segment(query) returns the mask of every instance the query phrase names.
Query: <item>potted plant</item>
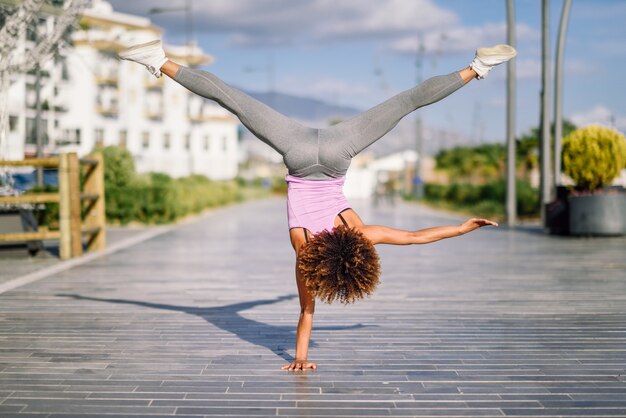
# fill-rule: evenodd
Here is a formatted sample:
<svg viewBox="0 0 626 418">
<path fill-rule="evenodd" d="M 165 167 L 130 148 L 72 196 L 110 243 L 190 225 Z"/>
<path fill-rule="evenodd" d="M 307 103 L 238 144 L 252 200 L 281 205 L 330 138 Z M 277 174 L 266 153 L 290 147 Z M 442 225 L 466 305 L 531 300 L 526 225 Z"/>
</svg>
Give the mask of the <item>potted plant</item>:
<svg viewBox="0 0 626 418">
<path fill-rule="evenodd" d="M 626 234 L 626 193 L 622 187 L 608 187 L 626 166 L 626 138 L 620 133 L 612 129 L 596 125 L 591 125 L 574 131 L 563 140 L 563 152 L 562 156 L 564 172 L 573 180 L 576 186 L 570 193 L 569 200 L 569 221 L 570 233 L 574 235 L 621 235 Z"/>
</svg>

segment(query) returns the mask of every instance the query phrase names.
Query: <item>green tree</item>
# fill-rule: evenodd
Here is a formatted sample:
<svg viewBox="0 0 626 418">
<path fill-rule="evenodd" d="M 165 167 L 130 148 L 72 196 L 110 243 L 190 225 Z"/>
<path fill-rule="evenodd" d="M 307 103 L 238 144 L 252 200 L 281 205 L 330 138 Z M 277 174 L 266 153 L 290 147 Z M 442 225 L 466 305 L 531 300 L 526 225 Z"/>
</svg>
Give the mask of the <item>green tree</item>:
<svg viewBox="0 0 626 418">
<path fill-rule="evenodd" d="M 504 166 L 505 150 L 503 145 L 499 144 L 483 144 L 475 147 L 460 146 L 445 150 L 440 151 L 436 157 L 437 168 L 446 171 L 453 181 L 471 181 L 479 183 L 483 183 L 502 177 Z"/>
<path fill-rule="evenodd" d="M 528 179 L 531 171 L 539 167 L 539 148 L 540 128 L 534 128 L 528 133 L 524 134 L 521 138 L 517 139 L 516 153 L 517 157 L 516 165 L 523 178 Z M 570 120 L 564 120 L 562 132 L 564 138 L 578 128 Z M 551 132 L 554 132 L 554 123 L 552 126 Z M 552 137 L 552 146 L 555 140 Z"/>
</svg>

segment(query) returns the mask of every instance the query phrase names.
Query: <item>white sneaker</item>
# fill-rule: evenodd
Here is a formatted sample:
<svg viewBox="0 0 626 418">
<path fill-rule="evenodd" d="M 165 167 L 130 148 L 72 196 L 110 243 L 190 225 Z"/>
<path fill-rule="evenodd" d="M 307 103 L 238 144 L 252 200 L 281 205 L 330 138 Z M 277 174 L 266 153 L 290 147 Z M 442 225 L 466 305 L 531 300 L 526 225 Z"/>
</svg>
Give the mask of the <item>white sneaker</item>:
<svg viewBox="0 0 626 418">
<path fill-rule="evenodd" d="M 136 45 L 119 53 L 118 55 L 120 59 L 132 61 L 144 65 L 155 77 L 160 78 L 162 75 L 160 69 L 168 60 L 166 57 L 160 39 L 146 43 Z"/>
<path fill-rule="evenodd" d="M 482 79 L 486 77 L 487 73 L 495 66 L 508 61 L 517 55 L 517 51 L 513 47 L 503 44 L 492 47 L 485 47 L 477 49 L 475 57 L 469 66 L 478 74 L 478 79 Z"/>
</svg>

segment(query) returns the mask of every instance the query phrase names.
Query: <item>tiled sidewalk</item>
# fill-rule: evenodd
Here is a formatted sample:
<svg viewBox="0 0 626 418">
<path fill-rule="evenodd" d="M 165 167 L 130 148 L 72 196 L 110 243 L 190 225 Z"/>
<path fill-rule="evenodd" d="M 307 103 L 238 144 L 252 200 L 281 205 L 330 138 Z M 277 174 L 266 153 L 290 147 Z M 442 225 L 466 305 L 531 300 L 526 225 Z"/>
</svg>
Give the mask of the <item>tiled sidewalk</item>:
<svg viewBox="0 0 626 418">
<path fill-rule="evenodd" d="M 8 282 L 22 276 L 33 273 L 51 267 L 56 266 L 63 262 L 58 258 L 58 241 L 44 241 L 44 249 L 38 251 L 34 257 L 30 256 L 25 245 L 7 246 L 0 248 L 0 284 Z M 107 243 L 109 247 L 149 231 L 155 227 L 115 227 L 107 227 Z"/>
<path fill-rule="evenodd" d="M 383 265 L 383 283 L 374 297 L 350 307 L 318 304 L 310 358 L 319 363 L 317 372 L 291 373 L 278 370 L 294 353 L 295 327 L 299 310 L 295 293 L 293 255 L 287 238 L 284 200 L 271 200 L 230 207 L 133 247 L 0 295 L 0 416 L 74 417 L 79 416 L 258 416 L 626 416 L 626 239 L 570 239 L 551 237 L 528 230 L 491 229 L 425 246 L 379 248 Z M 452 222 L 430 211 L 405 204 L 375 210 L 355 205 L 365 220 L 407 228 L 417 228 Z"/>
</svg>

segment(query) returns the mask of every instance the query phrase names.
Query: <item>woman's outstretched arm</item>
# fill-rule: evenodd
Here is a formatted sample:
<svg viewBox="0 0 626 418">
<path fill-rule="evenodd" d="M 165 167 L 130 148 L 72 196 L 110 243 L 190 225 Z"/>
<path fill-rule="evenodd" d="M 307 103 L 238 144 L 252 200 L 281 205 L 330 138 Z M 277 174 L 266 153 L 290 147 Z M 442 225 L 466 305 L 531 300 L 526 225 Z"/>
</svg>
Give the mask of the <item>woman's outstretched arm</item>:
<svg viewBox="0 0 626 418">
<path fill-rule="evenodd" d="M 484 226 L 498 226 L 497 223 L 486 219 L 476 218 L 471 218 L 460 225 L 450 226 L 439 226 L 415 231 L 401 230 L 385 226 L 373 225 L 364 225 L 359 227 L 362 233 L 371 241 L 375 244 L 409 245 L 414 244 L 426 244 L 448 238 L 460 236 Z"/>
</svg>

